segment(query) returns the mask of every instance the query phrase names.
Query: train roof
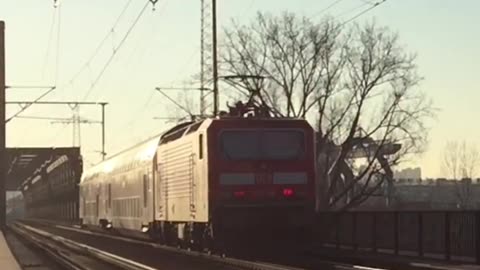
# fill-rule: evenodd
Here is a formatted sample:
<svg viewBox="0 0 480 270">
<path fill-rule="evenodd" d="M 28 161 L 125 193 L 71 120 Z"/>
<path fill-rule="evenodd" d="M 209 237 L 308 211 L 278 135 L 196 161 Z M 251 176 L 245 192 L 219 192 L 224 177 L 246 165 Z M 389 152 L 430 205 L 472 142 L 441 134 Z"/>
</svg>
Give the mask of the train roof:
<svg viewBox="0 0 480 270">
<path fill-rule="evenodd" d="M 122 168 L 131 164 L 145 161 L 152 160 L 156 152 L 157 147 L 159 143 L 161 135 L 157 135 L 118 153 L 109 158 L 86 170 L 84 172 L 82 176 L 81 182 L 87 181 L 91 178 L 99 174 L 108 173 Z"/>
<path fill-rule="evenodd" d="M 144 161 L 152 161 L 156 152 L 157 147 L 160 145 L 176 139 L 185 134 L 187 134 L 196 130 L 207 120 L 202 119 L 198 121 L 191 121 L 178 124 L 166 131 L 149 138 L 141 142 L 114 155 L 90 168 L 83 173 L 81 182 L 87 181 L 96 175 L 122 169 L 136 163 Z"/>
<path fill-rule="evenodd" d="M 204 123 L 207 125 L 214 121 L 257 121 L 295 121 L 304 122 L 304 119 L 292 118 L 262 118 L 254 117 L 250 118 L 234 117 L 219 117 L 217 118 L 211 118 L 201 119 L 197 121 L 191 121 L 178 124 L 164 132 L 156 135 L 116 154 L 90 168 L 83 173 L 81 182 L 87 181 L 96 175 L 104 173 L 108 173 L 115 170 L 120 170 L 133 164 L 144 161 L 153 161 L 156 151 L 158 146 L 175 140 L 198 130 Z"/>
</svg>

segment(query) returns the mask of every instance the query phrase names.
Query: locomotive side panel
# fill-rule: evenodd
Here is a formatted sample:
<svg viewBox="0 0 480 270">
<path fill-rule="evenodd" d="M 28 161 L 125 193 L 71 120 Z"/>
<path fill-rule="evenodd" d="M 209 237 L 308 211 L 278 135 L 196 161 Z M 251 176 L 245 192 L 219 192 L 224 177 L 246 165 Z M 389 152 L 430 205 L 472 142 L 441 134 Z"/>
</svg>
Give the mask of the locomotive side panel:
<svg viewBox="0 0 480 270">
<path fill-rule="evenodd" d="M 166 221 L 190 221 L 193 213 L 192 208 L 196 203 L 193 199 L 194 185 L 194 178 L 193 174 L 194 158 L 191 141 L 180 140 L 160 147 L 159 150 L 160 154 L 161 174 L 160 184 L 162 188 L 161 192 L 163 196 L 160 200 Z"/>
<path fill-rule="evenodd" d="M 177 140 L 161 145 L 158 150 L 158 176 L 157 180 L 158 194 L 157 201 L 158 219 L 163 221 L 182 222 L 208 222 L 208 187 L 205 152 L 204 141 L 204 131 L 200 129 L 198 131 L 190 133 Z"/>
</svg>

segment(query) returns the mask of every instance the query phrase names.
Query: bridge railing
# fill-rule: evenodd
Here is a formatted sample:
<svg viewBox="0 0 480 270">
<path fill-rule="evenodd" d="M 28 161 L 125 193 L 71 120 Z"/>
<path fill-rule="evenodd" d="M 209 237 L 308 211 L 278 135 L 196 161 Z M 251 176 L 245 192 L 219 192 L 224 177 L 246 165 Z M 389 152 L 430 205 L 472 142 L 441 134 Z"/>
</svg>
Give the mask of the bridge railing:
<svg viewBox="0 0 480 270">
<path fill-rule="evenodd" d="M 317 223 L 316 237 L 323 247 L 364 251 L 379 253 L 431 258 L 452 261 L 466 261 L 480 264 L 480 211 L 353 211 L 349 212 L 322 212 L 317 215 L 316 223 Z"/>
</svg>

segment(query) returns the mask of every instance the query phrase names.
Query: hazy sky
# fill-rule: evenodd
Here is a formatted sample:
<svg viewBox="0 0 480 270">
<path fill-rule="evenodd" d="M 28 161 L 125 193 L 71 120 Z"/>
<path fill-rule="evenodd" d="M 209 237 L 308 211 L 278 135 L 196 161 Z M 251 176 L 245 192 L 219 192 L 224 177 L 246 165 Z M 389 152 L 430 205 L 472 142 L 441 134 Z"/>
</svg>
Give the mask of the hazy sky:
<svg viewBox="0 0 480 270">
<path fill-rule="evenodd" d="M 437 120 L 428 125 L 432 127 L 428 151 L 418 161 L 425 177 L 440 177 L 440 157 L 446 140 L 458 139 L 480 144 L 480 128 L 475 120 L 480 118 L 479 93 L 480 34 L 478 12 L 480 8 L 480 0 L 449 1 L 445 0 L 389 0 L 361 17 L 357 21 L 375 18 L 379 23 L 399 32 L 401 41 L 411 52 L 417 52 L 420 72 L 426 79 L 421 86 L 433 99 L 440 111 Z M 113 153 L 142 139 L 165 129 L 169 124 L 151 118 L 172 116 L 172 105 L 154 90 L 155 86 L 176 86 L 199 70 L 200 0 L 158 0 L 155 12 L 149 6 L 105 73 L 92 90 L 87 101 L 107 101 L 111 103 L 107 108 L 107 152 Z M 106 61 L 144 5 L 145 0 L 132 0 L 120 22 L 97 55 L 87 68 L 81 69 L 111 28 L 128 1 L 111 0 L 93 1 L 61 0 L 59 46 L 57 50 L 58 9 L 53 9 L 53 1 L 0 0 L 0 20 L 6 21 L 7 45 L 7 85 L 54 85 L 56 76 L 58 89 L 45 100 L 75 100 L 83 98 Z M 335 0 L 218 0 L 219 27 L 227 26 L 232 17 L 245 23 L 259 10 L 275 13 L 287 10 L 310 16 L 330 5 Z M 7 125 L 7 146 L 70 146 L 72 142 L 72 126 L 24 119 L 15 119 Z M 100 131 L 98 124 L 82 125 L 82 146 L 87 163 L 99 161 Z M 344 0 L 318 17 L 329 14 L 345 20 L 363 10 L 355 8 L 364 4 L 368 0 Z M 66 106 L 57 108 L 37 106 L 29 109 L 23 115 L 71 117 L 71 109 Z M 41 94 L 40 90 L 12 90 L 7 93 L 8 100 L 30 100 Z M 100 119 L 99 108 L 81 107 L 81 116 L 93 120 Z M 7 115 L 13 114 L 18 108 L 9 105 Z M 83 70 L 74 81 L 70 81 L 79 70 Z M 55 77 L 58 51 L 58 73 Z"/>
</svg>

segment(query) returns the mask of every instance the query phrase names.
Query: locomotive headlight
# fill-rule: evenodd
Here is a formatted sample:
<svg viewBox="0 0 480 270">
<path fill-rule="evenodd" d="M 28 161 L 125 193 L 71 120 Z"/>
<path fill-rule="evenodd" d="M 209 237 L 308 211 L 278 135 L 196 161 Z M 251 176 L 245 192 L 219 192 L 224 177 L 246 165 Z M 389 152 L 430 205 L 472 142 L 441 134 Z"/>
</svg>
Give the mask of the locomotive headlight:
<svg viewBox="0 0 480 270">
<path fill-rule="evenodd" d="M 112 224 L 110 222 L 106 224 L 106 228 L 109 229 L 113 228 L 112 227 Z"/>
</svg>

